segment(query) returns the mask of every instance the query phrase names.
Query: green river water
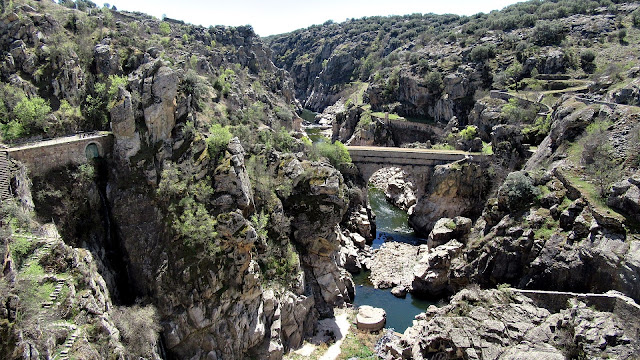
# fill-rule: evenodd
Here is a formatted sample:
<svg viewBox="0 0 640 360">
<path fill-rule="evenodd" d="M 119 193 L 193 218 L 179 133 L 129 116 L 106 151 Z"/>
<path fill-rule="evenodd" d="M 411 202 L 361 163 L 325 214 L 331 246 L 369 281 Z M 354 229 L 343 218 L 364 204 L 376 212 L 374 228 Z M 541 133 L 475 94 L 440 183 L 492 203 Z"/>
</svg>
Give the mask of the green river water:
<svg viewBox="0 0 640 360">
<path fill-rule="evenodd" d="M 392 328 L 398 332 L 403 332 L 411 325 L 415 315 L 424 312 L 429 305 L 435 304 L 436 302 L 420 299 L 408 293 L 405 299 L 398 298 L 391 294 L 390 289 L 383 290 L 374 288 L 369 279 L 369 272 L 364 272 L 353 277 L 356 284 L 355 306 L 368 305 L 385 309 L 387 316 L 386 328 Z M 414 244 L 424 243 L 425 240 L 417 237 L 407 223 L 408 215 L 403 211 L 393 206 L 387 202 L 382 191 L 375 189 L 369 189 L 369 203 L 376 214 L 376 237 L 372 246 L 377 249 L 386 241 L 399 241 Z"/>
</svg>

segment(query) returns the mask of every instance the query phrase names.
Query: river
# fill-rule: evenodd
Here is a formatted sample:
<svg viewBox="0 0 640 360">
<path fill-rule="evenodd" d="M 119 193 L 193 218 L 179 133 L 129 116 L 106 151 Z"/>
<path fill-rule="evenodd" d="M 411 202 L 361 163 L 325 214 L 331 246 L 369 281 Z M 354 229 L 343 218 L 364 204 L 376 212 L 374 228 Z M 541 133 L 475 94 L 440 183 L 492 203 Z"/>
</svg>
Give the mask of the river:
<svg viewBox="0 0 640 360">
<path fill-rule="evenodd" d="M 354 302 L 355 306 L 366 305 L 382 308 L 386 311 L 387 317 L 386 328 L 392 328 L 396 331 L 402 333 L 411 325 L 415 315 L 424 312 L 429 305 L 435 305 L 436 302 L 420 299 L 408 293 L 405 299 L 395 297 L 388 289 L 384 290 L 374 288 L 369 279 L 369 272 L 364 272 L 353 277 L 356 285 L 356 294 Z M 376 215 L 376 237 L 373 243 L 372 248 L 378 248 L 386 241 L 397 241 L 414 244 L 424 243 L 425 240 L 417 237 L 407 223 L 408 215 L 403 211 L 393 206 L 387 202 L 381 190 L 371 188 L 369 192 L 369 202 Z"/>
</svg>

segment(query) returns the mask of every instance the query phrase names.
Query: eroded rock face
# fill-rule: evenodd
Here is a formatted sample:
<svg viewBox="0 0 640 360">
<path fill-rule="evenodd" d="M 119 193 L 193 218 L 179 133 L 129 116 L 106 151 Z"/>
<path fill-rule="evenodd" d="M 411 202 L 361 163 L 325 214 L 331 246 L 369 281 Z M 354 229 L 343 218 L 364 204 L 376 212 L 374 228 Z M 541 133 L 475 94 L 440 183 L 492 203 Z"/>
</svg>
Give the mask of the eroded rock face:
<svg viewBox="0 0 640 360">
<path fill-rule="evenodd" d="M 488 191 L 487 176 L 485 170 L 479 165 L 462 160 L 451 164 L 436 166 L 433 175 L 428 184 L 424 196 L 419 199 L 413 210 L 409 215 L 409 223 L 418 233 L 429 234 L 438 220 L 444 217 L 467 216 L 479 213 L 483 203 L 483 195 Z"/>
<path fill-rule="evenodd" d="M 353 283 L 349 273 L 337 265 L 340 246 L 340 230 L 337 225 L 341 220 L 347 209 L 347 203 L 345 198 L 343 178 L 337 170 L 327 165 L 304 162 L 301 166 L 307 170 L 298 175 L 294 180 L 292 195 L 284 202 L 286 212 L 292 215 L 291 225 L 293 233 L 293 240 L 300 245 L 304 252 L 301 257 L 307 280 L 311 286 L 318 289 L 315 293 L 316 305 L 322 316 L 330 316 L 332 312 L 332 307 L 350 302 L 353 297 Z"/>
<path fill-rule="evenodd" d="M 608 356 L 618 358 L 632 358 L 640 355 L 640 344 L 634 334 L 638 327 L 637 317 L 628 318 L 614 313 L 599 311 L 573 298 L 559 310 L 546 308 L 523 295 L 512 293 L 507 290 L 489 290 L 483 291 L 467 289 L 455 295 L 448 306 L 440 308 L 431 305 L 425 314 L 419 315 L 413 326 L 407 329 L 403 335 L 387 344 L 382 354 L 384 359 L 422 359 L 436 357 L 447 359 L 457 358 L 470 359 L 514 359 L 525 358 L 548 359 L 565 359 L 580 353 L 593 358 Z"/>
<path fill-rule="evenodd" d="M 155 142 L 168 139 L 175 125 L 176 98 L 178 86 L 178 77 L 177 73 L 168 67 L 155 65 L 156 70 L 146 75 L 142 81 L 142 88 L 145 123 L 147 127 L 151 142 Z"/>
<path fill-rule="evenodd" d="M 369 180 L 375 187 L 382 190 L 385 194 L 385 198 L 390 202 L 402 210 L 407 211 L 416 203 L 417 182 L 414 180 L 412 175 L 396 167 L 388 167 L 375 172 Z"/>
<path fill-rule="evenodd" d="M 118 89 L 118 96 L 115 105 L 110 109 L 112 131 L 116 140 L 114 145 L 117 159 L 128 159 L 134 155 L 139 151 L 141 146 L 139 133 L 136 132 L 135 117 L 135 113 L 132 101 L 131 94 L 124 88 Z"/>
</svg>

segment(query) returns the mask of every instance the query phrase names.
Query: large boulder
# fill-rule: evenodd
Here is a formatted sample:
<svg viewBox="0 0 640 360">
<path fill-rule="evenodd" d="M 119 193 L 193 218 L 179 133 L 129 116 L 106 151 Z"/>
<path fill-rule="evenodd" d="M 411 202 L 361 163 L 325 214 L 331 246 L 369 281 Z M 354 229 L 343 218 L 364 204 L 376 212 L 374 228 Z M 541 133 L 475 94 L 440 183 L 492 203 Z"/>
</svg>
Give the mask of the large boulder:
<svg viewBox="0 0 640 360">
<path fill-rule="evenodd" d="M 426 194 L 420 198 L 414 208 L 409 213 L 409 224 L 418 232 L 425 235 L 429 234 L 438 220 L 444 217 L 452 218 L 458 216 L 474 217 L 482 211 L 484 197 L 488 190 L 488 175 L 482 165 L 465 160 L 461 160 L 450 164 L 436 166 L 427 188 Z"/>
<path fill-rule="evenodd" d="M 459 216 L 453 219 L 447 218 L 443 218 L 437 221 L 427 239 L 429 248 L 433 249 L 441 245 L 445 244 L 451 240 L 456 239 L 462 242 L 466 242 L 466 237 L 470 230 L 472 225 L 472 219 Z"/>
<path fill-rule="evenodd" d="M 359 306 L 357 317 L 356 315 L 356 322 L 358 330 L 363 330 L 367 331 L 374 332 L 378 331 L 382 329 L 386 323 L 386 313 L 384 309 L 380 308 L 375 308 L 367 305 Z"/>
<path fill-rule="evenodd" d="M 640 171 L 629 178 L 614 184 L 611 188 L 611 192 L 607 201 L 608 205 L 632 217 L 637 221 L 640 221 Z"/>
</svg>

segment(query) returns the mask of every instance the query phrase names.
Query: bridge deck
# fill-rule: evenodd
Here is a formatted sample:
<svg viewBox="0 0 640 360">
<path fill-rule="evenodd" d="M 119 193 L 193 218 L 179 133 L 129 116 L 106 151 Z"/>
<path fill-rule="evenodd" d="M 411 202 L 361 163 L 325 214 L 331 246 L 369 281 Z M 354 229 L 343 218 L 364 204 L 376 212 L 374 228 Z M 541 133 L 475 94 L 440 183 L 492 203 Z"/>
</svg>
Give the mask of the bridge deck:
<svg viewBox="0 0 640 360">
<path fill-rule="evenodd" d="M 454 150 L 444 150 L 426 149 L 404 148 L 361 146 L 347 146 L 347 149 L 354 163 L 369 163 L 395 165 L 431 166 L 449 163 L 467 158 L 473 162 L 482 162 L 490 156 L 480 153 L 476 153 Z"/>
<path fill-rule="evenodd" d="M 45 140 L 31 142 L 17 145 L 9 147 L 7 150 L 9 153 L 23 150 L 28 149 L 41 148 L 59 144 L 70 143 L 89 140 L 94 139 L 99 139 L 111 135 L 111 132 L 105 131 L 100 132 L 90 133 L 85 133 L 62 137 Z"/>
</svg>

